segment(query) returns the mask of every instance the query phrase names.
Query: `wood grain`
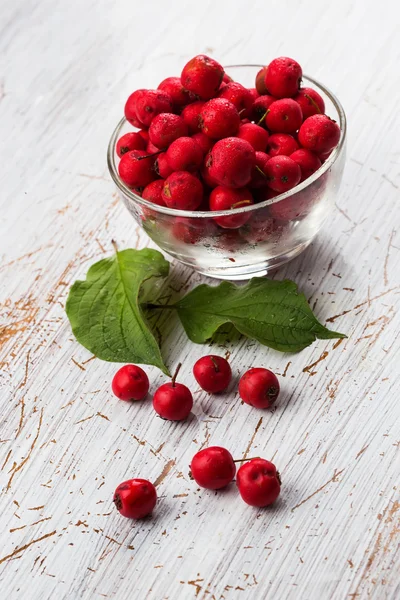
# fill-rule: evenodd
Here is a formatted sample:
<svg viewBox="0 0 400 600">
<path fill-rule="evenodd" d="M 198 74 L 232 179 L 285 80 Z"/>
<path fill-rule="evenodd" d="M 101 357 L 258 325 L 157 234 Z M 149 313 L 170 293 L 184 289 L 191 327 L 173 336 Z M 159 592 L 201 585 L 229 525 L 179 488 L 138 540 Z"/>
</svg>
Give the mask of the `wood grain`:
<svg viewBox="0 0 400 600">
<path fill-rule="evenodd" d="M 53 598 L 235 599 L 398 599 L 399 491 L 399 270 L 399 143 L 396 128 L 399 100 L 397 80 L 399 57 L 395 3 L 291 1 L 204 2 L 194 5 L 178 1 L 162 2 L 23 0 L 1 3 L 0 68 L 1 147 L 0 328 L 1 406 L 0 459 L 2 483 L 0 576 L 3 598 L 41 600 Z M 190 366 L 209 348 L 190 344 L 177 321 L 161 314 L 162 350 L 171 367 L 183 359 L 182 381 L 194 389 L 195 405 L 192 418 L 185 424 L 167 423 L 155 417 L 149 401 L 131 406 L 114 400 L 109 387 L 115 367 L 95 359 L 74 341 L 63 309 L 70 284 L 85 273 L 90 263 L 112 252 L 112 237 L 123 247 L 143 247 L 149 243 L 117 198 L 105 167 L 106 146 L 127 95 L 137 87 L 155 86 L 165 76 L 177 74 L 187 58 L 200 52 L 210 53 L 224 63 L 265 62 L 281 53 L 298 58 L 306 71 L 325 82 L 343 101 L 349 120 L 348 159 L 337 208 L 330 223 L 303 255 L 273 275 L 277 278 L 293 277 L 306 294 L 319 319 L 350 335 L 341 344 L 321 341 L 297 355 L 281 355 L 244 339 L 224 341 L 212 350 L 229 354 L 235 377 L 252 365 L 265 365 L 280 373 L 283 393 L 273 412 L 252 410 L 240 403 L 234 383 L 226 395 L 210 397 L 196 388 Z M 210 444 L 224 444 L 237 457 L 254 454 L 274 459 L 283 477 L 283 492 L 278 504 L 269 510 L 257 511 L 241 503 L 234 485 L 218 494 L 198 489 L 187 475 L 192 454 Z M 119 517 L 111 505 L 115 485 L 132 475 L 156 480 L 160 499 L 153 518 L 135 524 Z M 175 264 L 164 293 L 175 297 L 205 279 Z M 153 391 L 165 378 L 157 369 L 149 369 Z"/>
</svg>

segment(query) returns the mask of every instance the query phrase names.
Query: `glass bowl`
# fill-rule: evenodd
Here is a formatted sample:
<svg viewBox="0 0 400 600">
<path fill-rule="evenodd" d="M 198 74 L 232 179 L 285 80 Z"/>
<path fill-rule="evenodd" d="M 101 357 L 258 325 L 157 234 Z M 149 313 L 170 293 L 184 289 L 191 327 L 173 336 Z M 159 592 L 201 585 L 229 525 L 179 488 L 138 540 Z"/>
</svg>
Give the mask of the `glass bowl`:
<svg viewBox="0 0 400 600">
<path fill-rule="evenodd" d="M 346 125 L 345 113 L 338 99 L 324 86 L 310 77 L 303 76 L 304 85 L 316 88 L 325 101 L 326 113 L 340 125 L 341 135 L 338 145 L 318 171 L 291 190 L 276 197 L 245 208 L 214 212 L 177 210 L 159 206 L 143 199 L 123 183 L 118 174 L 118 157 L 115 150 L 117 140 L 125 133 L 132 130 L 132 125 L 123 117 L 112 134 L 108 149 L 108 167 L 119 194 L 128 210 L 149 236 L 162 250 L 177 260 L 210 277 L 232 280 L 244 280 L 254 276 L 261 276 L 298 256 L 310 243 L 319 231 L 331 212 L 341 182 L 345 159 Z M 226 68 L 226 72 L 243 85 L 253 88 L 256 74 L 263 65 L 234 65 Z M 216 217 L 231 216 L 239 213 L 248 215 L 248 221 L 238 229 L 224 229 L 217 224 Z"/>
</svg>

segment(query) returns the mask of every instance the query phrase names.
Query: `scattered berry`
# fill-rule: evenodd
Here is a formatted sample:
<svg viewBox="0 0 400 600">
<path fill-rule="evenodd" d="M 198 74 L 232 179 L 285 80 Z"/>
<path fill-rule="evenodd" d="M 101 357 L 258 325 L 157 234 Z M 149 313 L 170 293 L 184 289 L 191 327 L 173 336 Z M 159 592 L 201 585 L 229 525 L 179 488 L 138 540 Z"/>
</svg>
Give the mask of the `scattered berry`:
<svg viewBox="0 0 400 600">
<path fill-rule="evenodd" d="M 239 382 L 239 393 L 242 400 L 246 403 L 257 408 L 268 408 L 273 404 L 279 395 L 280 387 L 279 382 L 275 374 L 269 370 L 264 368 L 250 368 L 241 378 Z"/>
<path fill-rule="evenodd" d="M 203 132 L 209 137 L 213 139 L 221 139 L 230 136 L 234 136 L 238 131 L 240 123 L 240 116 L 235 106 L 229 101 L 223 98 L 214 98 L 204 104 L 199 117 L 200 126 Z"/>
<path fill-rule="evenodd" d="M 245 140 L 251 144 L 255 151 L 260 151 L 264 152 L 266 151 L 269 135 L 267 131 L 261 127 L 253 123 L 246 123 L 241 125 L 240 125 L 237 137 Z"/>
<path fill-rule="evenodd" d="M 256 154 L 256 162 L 255 166 L 252 171 L 251 188 L 258 189 L 268 186 L 268 178 L 266 174 L 266 165 L 270 158 L 268 154 L 264 152 L 258 151 Z"/>
<path fill-rule="evenodd" d="M 267 67 L 265 74 L 265 85 L 269 93 L 277 98 L 289 98 L 294 96 L 297 94 L 300 87 L 302 76 L 302 70 L 300 65 L 293 59 L 286 57 L 275 58 Z"/>
<path fill-rule="evenodd" d="M 136 478 L 128 480 L 118 485 L 114 493 L 113 501 L 117 509 L 121 515 L 128 518 L 139 519 L 143 518 L 151 513 L 156 505 L 157 495 L 154 485 L 148 480 Z"/>
<path fill-rule="evenodd" d="M 128 186 L 133 188 L 146 186 L 155 179 L 155 174 L 153 168 L 153 158 L 147 155 L 146 151 L 134 150 L 127 153 L 123 154 L 118 167 L 119 175 L 123 182 Z"/>
<path fill-rule="evenodd" d="M 147 375 L 143 369 L 135 365 L 127 364 L 120 368 L 114 376 L 112 383 L 112 391 L 118 398 L 125 401 L 138 400 L 142 400 L 147 395 L 149 388 L 149 380 Z"/>
<path fill-rule="evenodd" d="M 162 206 L 166 206 L 166 205 L 162 197 L 162 192 L 164 185 L 164 179 L 159 179 L 152 182 L 145 187 L 142 193 L 142 198 L 157 205 Z"/>
<path fill-rule="evenodd" d="M 162 193 L 162 197 L 167 207 L 182 210 L 196 210 L 201 204 L 203 196 L 203 187 L 199 179 L 190 173 L 185 171 L 178 171 L 173 173 L 166 179 Z"/>
<path fill-rule="evenodd" d="M 137 132 L 129 132 L 122 136 L 118 141 L 116 146 L 116 150 L 119 157 L 122 157 L 122 155 L 132 150 L 145 150 L 146 144 L 142 136 Z"/>
<path fill-rule="evenodd" d="M 169 166 L 175 171 L 196 171 L 201 167 L 203 160 L 203 153 L 198 143 L 192 137 L 180 137 L 171 144 L 166 153 Z"/>
<path fill-rule="evenodd" d="M 202 109 L 206 102 L 200 101 L 196 101 L 186 106 L 183 110 L 181 114 L 182 117 L 189 129 L 189 133 L 192 134 L 199 132 L 201 130 L 199 117 Z"/>
<path fill-rule="evenodd" d="M 311 88 L 301 88 L 298 93 L 293 99 L 299 104 L 302 111 L 303 117 L 304 120 L 311 116 L 315 114 L 324 114 L 325 110 L 325 104 L 323 99 L 317 91 Z"/>
<path fill-rule="evenodd" d="M 298 164 L 292 159 L 287 156 L 275 156 L 269 160 L 265 166 L 265 170 L 268 180 L 268 186 L 277 192 L 282 193 L 287 191 L 296 186 L 300 182 L 301 176 L 301 170 Z"/>
<path fill-rule="evenodd" d="M 185 90 L 179 77 L 168 77 L 159 84 L 158 89 L 166 93 L 171 99 L 173 106 L 174 110 L 177 111 L 191 102 L 195 100 L 195 96 L 187 90 Z"/>
<path fill-rule="evenodd" d="M 190 390 L 184 385 L 176 382 L 176 378 L 181 366 L 179 363 L 171 382 L 161 385 L 154 394 L 153 401 L 153 406 L 158 415 L 165 419 L 175 421 L 185 420 L 189 415 L 193 405 L 193 399 Z"/>
<path fill-rule="evenodd" d="M 251 115 L 254 98 L 250 91 L 239 83 L 235 82 L 230 82 L 218 93 L 218 98 L 223 98 L 231 102 L 236 108 L 241 118 L 249 118 Z"/>
<path fill-rule="evenodd" d="M 196 380 L 202 389 L 209 393 L 216 393 L 224 391 L 228 386 L 231 380 L 232 375 L 231 368 L 227 360 L 222 357 L 213 355 L 209 355 L 201 358 L 196 362 L 193 368 L 193 373 Z"/>
<path fill-rule="evenodd" d="M 299 147 L 298 143 L 292 135 L 283 133 L 276 133 L 271 135 L 268 141 L 267 150 L 268 154 L 272 157 L 285 155 L 288 156 L 295 152 Z"/>
<path fill-rule="evenodd" d="M 167 148 L 174 141 L 183 136 L 188 135 L 188 127 L 181 116 L 170 113 L 162 113 L 153 118 L 149 130 L 149 137 L 151 142 L 158 148 Z"/>
<path fill-rule="evenodd" d="M 245 140 L 234 137 L 229 137 L 216 142 L 206 159 L 206 166 L 209 167 L 209 175 L 220 185 L 224 185 L 228 187 L 239 188 L 246 186 L 251 181 L 252 170 L 255 165 L 255 153 L 253 147 Z"/>
<path fill-rule="evenodd" d="M 263 95 L 268 94 L 268 91 L 265 83 L 265 79 L 267 68 L 266 66 L 260 69 L 256 76 L 255 84 L 256 88 L 257 91 L 259 95 Z"/>
<path fill-rule="evenodd" d="M 211 211 L 220 211 L 241 208 L 252 205 L 254 203 L 252 195 L 247 188 L 235 189 L 222 186 L 219 186 L 212 190 L 209 200 L 210 208 Z M 230 216 L 215 217 L 215 222 L 223 228 L 228 229 L 236 229 L 242 226 L 249 218 L 251 214 L 244 212 Z"/>
<path fill-rule="evenodd" d="M 260 507 L 268 506 L 275 502 L 280 493 L 281 483 L 280 475 L 273 463 L 261 458 L 256 458 L 247 462 L 240 467 L 237 474 L 237 485 L 241 496 L 244 501 L 251 506 Z"/>
<path fill-rule="evenodd" d="M 273 132 L 284 133 L 295 133 L 301 126 L 303 119 L 302 113 L 299 104 L 292 99 L 288 98 L 283 98 L 272 103 L 269 108 L 265 119 L 265 123 L 268 129 Z"/>
<path fill-rule="evenodd" d="M 145 90 L 140 94 L 138 96 L 136 102 L 136 115 L 139 121 L 148 127 L 155 116 L 161 113 L 171 113 L 173 108 L 171 98 L 164 92 L 160 90 Z"/>
<path fill-rule="evenodd" d="M 299 166 L 301 170 L 301 181 L 303 181 L 309 177 L 321 167 L 321 160 L 314 153 L 309 150 L 302 148 L 297 150 L 290 154 L 290 158 L 296 162 Z"/>
<path fill-rule="evenodd" d="M 168 160 L 167 155 L 164 151 L 163 153 L 158 154 L 155 160 L 154 167 L 155 172 L 162 178 L 164 179 L 168 178 L 170 174 L 172 174 L 173 170 L 170 166 Z"/>
<path fill-rule="evenodd" d="M 326 153 L 334 148 L 338 144 L 340 137 L 340 129 L 336 122 L 325 115 L 316 114 L 306 119 L 301 126 L 298 135 L 298 139 L 301 146 L 318 154 Z"/>
<path fill-rule="evenodd" d="M 182 70 L 181 79 L 183 87 L 202 99 L 207 100 L 215 96 L 222 81 L 224 74 L 224 69 L 218 62 L 211 58 L 204 55 L 198 55 L 189 61 Z"/>
<path fill-rule="evenodd" d="M 212 446 L 204 449 L 195 454 L 190 464 L 191 475 L 198 485 L 204 488 L 213 490 L 220 489 L 227 486 L 234 478 L 236 471 L 236 466 L 232 456 L 229 451 L 224 448 L 216 446 Z"/>
</svg>

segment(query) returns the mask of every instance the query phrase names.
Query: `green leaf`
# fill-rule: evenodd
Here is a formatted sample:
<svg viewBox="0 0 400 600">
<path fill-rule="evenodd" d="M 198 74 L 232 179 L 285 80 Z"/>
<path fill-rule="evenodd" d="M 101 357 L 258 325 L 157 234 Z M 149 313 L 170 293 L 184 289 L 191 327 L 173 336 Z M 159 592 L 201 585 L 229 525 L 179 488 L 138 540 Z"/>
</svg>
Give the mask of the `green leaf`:
<svg viewBox="0 0 400 600">
<path fill-rule="evenodd" d="M 113 257 L 101 260 L 90 267 L 85 281 L 76 281 L 71 288 L 66 305 L 66 310 L 74 335 L 79 342 L 99 358 L 111 362 L 129 362 L 154 365 L 169 375 L 168 370 L 163 361 L 158 344 L 150 329 L 139 303 L 143 284 L 150 279 L 168 276 L 169 264 L 159 252 L 151 249 L 136 250 L 128 249 L 116 253 Z M 150 296 L 147 290 L 146 297 Z"/>
<path fill-rule="evenodd" d="M 262 344 L 283 352 L 296 352 L 302 350 L 318 338 L 323 339 L 343 338 L 347 336 L 329 330 L 316 319 L 303 294 L 299 293 L 296 284 L 290 280 L 276 281 L 261 278 L 253 278 L 245 286 L 237 286 L 229 282 L 224 282 L 214 288 L 204 284 L 198 286 L 173 305 L 178 313 L 188 337 L 194 342 L 202 343 L 211 338 L 215 331 L 222 325 L 229 322 L 233 324 L 239 332 L 258 341 Z"/>
</svg>

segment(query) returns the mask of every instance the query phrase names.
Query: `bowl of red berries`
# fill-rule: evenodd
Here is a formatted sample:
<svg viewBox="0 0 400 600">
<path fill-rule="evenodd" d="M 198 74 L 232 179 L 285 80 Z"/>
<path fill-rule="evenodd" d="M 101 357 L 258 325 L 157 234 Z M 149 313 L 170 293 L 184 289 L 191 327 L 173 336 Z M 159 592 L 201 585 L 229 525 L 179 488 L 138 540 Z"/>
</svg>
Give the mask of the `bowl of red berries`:
<svg viewBox="0 0 400 600">
<path fill-rule="evenodd" d="M 130 95 L 125 105 L 125 113 L 112 135 L 108 149 L 108 167 L 120 196 L 132 216 L 161 249 L 176 259 L 200 272 L 212 277 L 236 280 L 262 275 L 296 257 L 310 244 L 330 214 L 340 185 L 345 160 L 346 118 L 340 102 L 324 85 L 303 74 L 301 66 L 293 59 L 286 57 L 276 58 L 267 65 L 238 65 L 223 67 L 213 59 L 200 54 L 185 64 L 180 77 L 169 77 L 161 82 L 156 89 L 138 89 Z"/>
</svg>

